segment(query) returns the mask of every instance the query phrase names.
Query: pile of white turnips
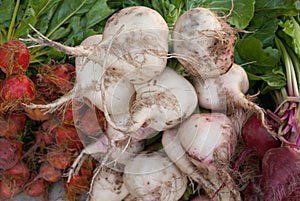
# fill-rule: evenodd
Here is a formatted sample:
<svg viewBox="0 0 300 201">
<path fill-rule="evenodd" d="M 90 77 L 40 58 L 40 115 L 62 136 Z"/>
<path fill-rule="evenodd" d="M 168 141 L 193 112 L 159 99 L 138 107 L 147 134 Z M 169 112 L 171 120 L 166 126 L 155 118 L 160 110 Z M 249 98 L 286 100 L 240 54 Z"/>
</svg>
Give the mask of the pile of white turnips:
<svg viewBox="0 0 300 201">
<path fill-rule="evenodd" d="M 69 47 L 50 40 L 40 34 L 38 38 L 29 37 L 28 41 L 53 47 L 68 54 L 76 57 L 76 71 L 77 77 L 75 86 L 69 93 L 49 105 L 29 105 L 28 107 L 45 108 L 52 112 L 65 103 L 78 98 L 85 98 L 104 113 L 108 126 L 100 139 L 86 147 L 74 162 L 69 173 L 69 178 L 79 170 L 84 155 L 88 154 L 99 157 L 100 165 L 94 175 L 89 194 L 88 200 L 102 200 L 119 201 L 123 200 L 164 201 L 175 201 L 180 199 L 184 193 L 188 184 L 193 183 L 205 192 L 205 197 L 220 201 L 241 200 L 238 189 L 229 173 L 229 164 L 236 145 L 239 128 L 228 116 L 228 110 L 232 114 L 236 107 L 257 112 L 264 120 L 264 111 L 244 96 L 249 86 L 247 75 L 242 67 L 233 63 L 235 32 L 225 21 L 206 8 L 196 8 L 186 12 L 177 19 L 171 34 L 163 17 L 156 11 L 146 7 L 136 6 L 122 9 L 110 17 L 107 21 L 103 34 L 89 37 L 78 47 Z M 154 151 L 144 149 L 144 139 L 151 137 L 156 133 L 162 133 L 161 141 L 163 149 Z M 170 58 L 178 60 L 191 77 L 189 81 L 166 64 Z M 198 107 L 209 109 L 212 112 L 200 113 Z"/>
</svg>

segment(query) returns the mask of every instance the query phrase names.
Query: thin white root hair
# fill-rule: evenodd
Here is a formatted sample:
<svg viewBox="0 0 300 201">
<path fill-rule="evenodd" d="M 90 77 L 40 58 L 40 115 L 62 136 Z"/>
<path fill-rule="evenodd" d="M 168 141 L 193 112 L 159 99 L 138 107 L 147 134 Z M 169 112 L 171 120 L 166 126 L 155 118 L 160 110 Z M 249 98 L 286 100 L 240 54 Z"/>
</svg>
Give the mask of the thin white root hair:
<svg viewBox="0 0 300 201">
<path fill-rule="evenodd" d="M 48 46 L 54 48 L 67 54 L 72 55 L 78 57 L 83 56 L 87 57 L 91 52 L 94 48 L 93 46 L 90 47 L 84 46 L 70 47 L 57 42 L 51 40 L 45 36 L 36 29 L 30 24 L 29 23 L 30 28 L 32 28 L 38 35 L 37 39 L 28 34 L 28 39 L 20 39 L 21 41 L 28 42 L 38 43 L 38 45 L 30 46 L 33 47 L 44 46 Z"/>
<path fill-rule="evenodd" d="M 83 163 L 86 159 L 88 156 L 88 154 L 81 152 L 75 160 L 71 166 L 68 171 L 64 176 L 68 177 L 67 182 L 68 183 L 69 183 L 72 177 L 72 176 L 77 175 Z"/>
<path fill-rule="evenodd" d="M 56 111 L 61 108 L 62 108 L 68 104 L 75 96 L 74 90 L 71 90 L 70 92 L 61 97 L 57 99 L 51 103 L 47 104 L 32 104 L 34 103 L 26 104 L 22 104 L 24 105 L 28 108 L 33 109 L 40 108 L 38 109 L 43 109 L 45 114 L 50 113 L 52 113 Z"/>
</svg>

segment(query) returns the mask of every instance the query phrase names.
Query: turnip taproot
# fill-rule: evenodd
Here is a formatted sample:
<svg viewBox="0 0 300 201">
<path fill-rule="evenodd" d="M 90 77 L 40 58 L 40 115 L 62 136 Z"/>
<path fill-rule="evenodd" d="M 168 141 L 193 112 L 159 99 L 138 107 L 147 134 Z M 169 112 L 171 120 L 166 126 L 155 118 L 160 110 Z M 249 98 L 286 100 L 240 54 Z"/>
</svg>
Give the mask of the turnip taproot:
<svg viewBox="0 0 300 201">
<path fill-rule="evenodd" d="M 233 64 L 229 71 L 224 74 L 216 78 L 211 78 L 203 80 L 195 77 L 193 81 L 193 84 L 198 95 L 198 100 L 200 106 L 208 109 L 220 111 L 226 111 L 228 114 L 233 113 L 238 109 L 236 108 L 242 108 L 249 111 L 254 112 L 258 114 L 262 122 L 263 126 L 267 129 L 270 134 L 274 134 L 273 133 L 269 125 L 266 124 L 265 118 L 265 114 L 264 109 L 259 106 L 250 100 L 245 94 L 249 88 L 249 81 L 245 70 L 241 66 L 237 64 Z M 238 124 L 242 125 L 243 121 Z M 241 121 L 245 120 L 242 117 Z"/>
<path fill-rule="evenodd" d="M 124 172 L 124 181 L 129 193 L 140 200 L 149 201 L 175 201 L 180 199 L 186 189 L 187 183 L 187 179 L 165 154 L 162 152 L 155 152 L 149 153 L 145 152 L 137 155 L 133 158 L 128 161 L 125 167 Z"/>
<path fill-rule="evenodd" d="M 231 158 L 234 152 L 237 141 L 237 135 L 229 118 L 225 114 L 219 113 L 201 113 L 192 115 L 184 122 L 180 126 L 178 132 L 179 139 L 182 146 L 183 147 L 192 163 L 198 168 L 202 175 L 214 188 L 210 189 L 206 188 L 207 193 L 209 197 L 214 198 L 214 200 L 241 200 L 238 189 L 229 173 L 229 166 Z M 217 191 L 214 189 L 220 189 Z"/>
<path fill-rule="evenodd" d="M 191 75 L 202 78 L 217 77 L 227 72 L 232 65 L 233 61 L 234 40 L 235 41 L 233 29 L 222 18 L 218 18 L 215 13 L 205 8 L 195 8 L 186 12 L 179 17 L 176 22 L 173 29 L 172 36 L 173 49 L 175 56 L 183 66 Z"/>
</svg>

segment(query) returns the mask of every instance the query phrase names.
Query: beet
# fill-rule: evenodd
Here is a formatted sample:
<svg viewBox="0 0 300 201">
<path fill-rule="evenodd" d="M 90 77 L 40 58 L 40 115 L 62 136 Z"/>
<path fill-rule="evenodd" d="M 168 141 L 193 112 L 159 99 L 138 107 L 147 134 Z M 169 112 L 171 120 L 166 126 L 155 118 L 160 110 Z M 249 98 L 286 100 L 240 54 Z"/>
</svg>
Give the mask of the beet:
<svg viewBox="0 0 300 201">
<path fill-rule="evenodd" d="M 280 141 L 273 138 L 262 124 L 261 120 L 257 115 L 253 115 L 247 120 L 242 129 L 242 136 L 246 145 L 248 148 L 253 150 L 260 159 L 264 156 L 265 152 L 271 148 L 279 147 L 280 145 Z"/>
<path fill-rule="evenodd" d="M 300 196 L 300 183 L 299 185 L 300 177 L 300 165 L 299 167 L 300 159 L 300 154 L 292 148 L 288 147 L 280 147 L 276 148 L 273 148 L 267 151 L 264 156 L 262 162 L 262 168 L 264 185 L 264 200 L 266 201 L 281 200 L 288 197 L 293 196 Z"/>
</svg>

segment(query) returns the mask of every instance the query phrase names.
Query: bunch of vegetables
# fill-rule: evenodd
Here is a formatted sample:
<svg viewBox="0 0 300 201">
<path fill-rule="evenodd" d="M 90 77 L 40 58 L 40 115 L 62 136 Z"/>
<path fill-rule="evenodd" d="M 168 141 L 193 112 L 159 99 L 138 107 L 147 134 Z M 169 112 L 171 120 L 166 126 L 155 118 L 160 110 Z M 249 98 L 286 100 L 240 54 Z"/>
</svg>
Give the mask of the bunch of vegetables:
<svg viewBox="0 0 300 201">
<path fill-rule="evenodd" d="M 21 191 L 31 196 L 39 196 L 47 201 L 48 186 L 64 179 L 65 200 L 77 200 L 79 195 L 86 194 L 88 200 L 295 200 L 300 197 L 298 181 L 299 175 L 299 130 L 298 125 L 299 67 L 299 2 L 295 0 L 249 1 L 195 1 L 163 0 L 99 1 L 93 0 L 77 1 L 42 1 L 37 5 L 34 0 L 12 2 L 3 0 L 0 5 L 7 9 L 0 11 L 10 17 L 0 19 L 1 116 L 0 161 L 0 199 L 12 198 Z"/>
</svg>

